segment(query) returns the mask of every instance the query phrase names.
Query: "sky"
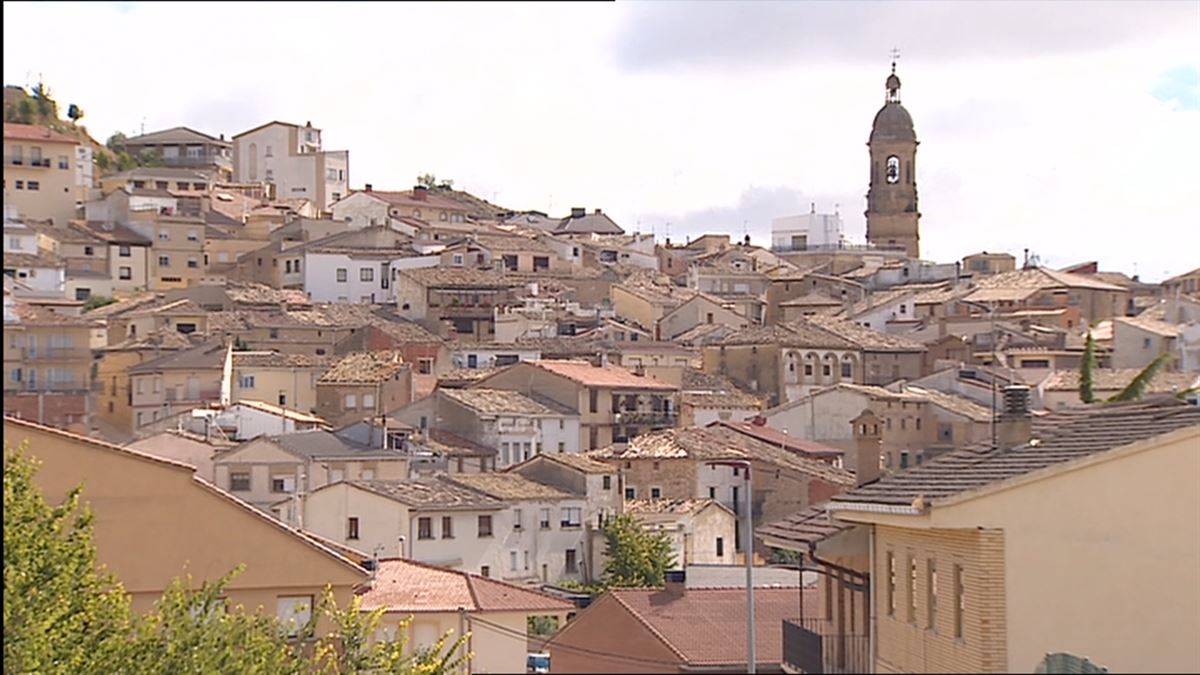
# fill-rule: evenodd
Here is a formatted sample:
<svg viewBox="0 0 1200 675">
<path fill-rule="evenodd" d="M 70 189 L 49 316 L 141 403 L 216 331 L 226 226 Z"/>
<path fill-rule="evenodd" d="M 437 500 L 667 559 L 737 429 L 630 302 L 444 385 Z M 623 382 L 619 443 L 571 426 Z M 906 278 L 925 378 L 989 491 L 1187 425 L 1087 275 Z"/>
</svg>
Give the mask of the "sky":
<svg viewBox="0 0 1200 675">
<path fill-rule="evenodd" d="M 1088 261 L 1153 282 L 1200 265 L 1200 19 L 1200 2 L 791 2 L 639 1 L 609 3 L 4 3 L 4 84 L 32 86 L 42 77 L 62 106 L 77 103 L 94 138 L 184 126 L 227 138 L 273 119 L 321 127 L 326 150 L 350 150 L 350 186 L 405 190 L 424 172 L 454 180 L 455 186 L 510 208 L 565 214 L 572 207 L 601 208 L 625 228 L 676 240 L 722 231 L 769 246 L 770 219 L 810 211 L 842 213 L 848 240 L 864 240 L 870 122 L 881 105 L 893 47 L 898 49 L 903 103 L 915 120 L 922 257 L 946 263 L 980 250 L 1034 253 L 1051 268 Z"/>
</svg>

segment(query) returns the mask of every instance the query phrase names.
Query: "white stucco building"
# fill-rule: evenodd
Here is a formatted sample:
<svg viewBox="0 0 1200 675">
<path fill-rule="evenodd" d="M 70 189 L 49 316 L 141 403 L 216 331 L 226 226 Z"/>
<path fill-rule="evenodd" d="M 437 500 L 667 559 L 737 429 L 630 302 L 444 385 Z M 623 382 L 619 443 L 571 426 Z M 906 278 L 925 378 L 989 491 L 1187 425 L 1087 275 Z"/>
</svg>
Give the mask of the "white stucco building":
<svg viewBox="0 0 1200 675">
<path fill-rule="evenodd" d="M 844 242 L 843 222 L 839 213 L 828 214 L 816 212 L 814 203 L 811 213 L 777 218 L 772 220 L 772 248 L 776 250 L 804 250 L 808 248 L 835 248 Z"/>
<path fill-rule="evenodd" d="M 349 194 L 349 166 L 348 151 L 327 151 L 322 149 L 321 130 L 313 127 L 310 122 L 302 127 L 296 124 L 274 121 L 233 136 L 234 182 L 250 183 L 265 182 L 276 185 L 276 199 L 307 199 L 322 210 L 328 210 L 332 204 Z"/>
</svg>

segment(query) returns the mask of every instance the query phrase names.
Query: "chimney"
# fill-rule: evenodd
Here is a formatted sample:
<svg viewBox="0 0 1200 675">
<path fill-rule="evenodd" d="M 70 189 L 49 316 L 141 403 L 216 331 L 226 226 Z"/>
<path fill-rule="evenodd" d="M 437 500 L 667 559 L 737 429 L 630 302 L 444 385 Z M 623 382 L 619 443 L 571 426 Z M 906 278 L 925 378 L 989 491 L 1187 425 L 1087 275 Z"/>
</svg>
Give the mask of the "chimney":
<svg viewBox="0 0 1200 675">
<path fill-rule="evenodd" d="M 1032 438 L 1032 416 L 1030 412 L 1030 387 L 1022 385 L 1010 385 L 1003 388 L 1003 407 L 997 425 L 996 433 L 998 449 L 1009 450 L 1028 444 Z"/>
<path fill-rule="evenodd" d="M 413 188 L 412 192 L 412 196 L 414 200 L 421 201 L 425 201 L 428 193 L 428 189 L 422 185 L 418 185 Z"/>
<path fill-rule="evenodd" d="M 766 418 L 762 415 L 755 415 L 750 421 L 753 426 L 762 427 L 766 426 Z"/>
<path fill-rule="evenodd" d="M 602 213 L 601 209 L 597 208 L 594 210 L 594 214 L 597 215 L 601 215 Z"/>
<path fill-rule="evenodd" d="M 219 135 L 219 140 L 224 141 L 225 139 L 224 134 L 222 133 L 220 134 Z"/>
<path fill-rule="evenodd" d="M 686 570 L 667 570 L 665 574 L 664 582 L 665 592 L 673 596 L 679 597 L 686 594 Z"/>
<path fill-rule="evenodd" d="M 855 446 L 855 465 L 856 487 L 874 481 L 880 476 L 881 436 L 881 421 L 871 409 L 865 409 L 861 414 L 851 421 Z"/>
<path fill-rule="evenodd" d="M 364 191 L 367 192 L 372 192 L 372 184 L 368 183 L 366 183 Z"/>
<path fill-rule="evenodd" d="M 586 209 L 582 207 L 571 207 L 571 218 L 580 218 L 586 216 Z"/>
<path fill-rule="evenodd" d="M 403 534 L 398 537 L 398 557 L 401 559 L 405 559 L 405 548 L 406 538 Z"/>
</svg>

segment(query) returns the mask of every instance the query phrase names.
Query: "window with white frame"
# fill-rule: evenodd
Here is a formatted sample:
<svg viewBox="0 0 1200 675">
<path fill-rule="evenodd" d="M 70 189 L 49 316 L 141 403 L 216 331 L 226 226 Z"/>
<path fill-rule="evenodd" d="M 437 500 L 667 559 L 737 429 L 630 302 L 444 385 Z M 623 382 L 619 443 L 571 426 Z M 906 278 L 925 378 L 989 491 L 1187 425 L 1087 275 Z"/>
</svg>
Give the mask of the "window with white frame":
<svg viewBox="0 0 1200 675">
<path fill-rule="evenodd" d="M 336 281 L 340 283 L 347 282 L 348 278 L 348 272 L 346 268 L 336 268 Z"/>
<path fill-rule="evenodd" d="M 356 394 L 346 394 L 344 398 L 344 409 L 357 409 L 357 398 Z"/>
<path fill-rule="evenodd" d="M 561 527 L 577 527 L 581 526 L 582 510 L 580 507 L 563 507 L 561 511 L 562 516 Z"/>
<path fill-rule="evenodd" d="M 374 268 L 365 267 L 360 269 L 360 281 L 366 282 L 370 282 L 374 280 Z"/>
<path fill-rule="evenodd" d="M 373 394 L 363 394 L 362 399 L 362 409 L 370 409 L 374 408 L 375 404 L 375 398 Z"/>
<path fill-rule="evenodd" d="M 277 617 L 281 630 L 289 637 L 296 637 L 312 618 L 314 596 L 310 595 L 300 596 L 279 596 L 277 600 Z"/>
<path fill-rule="evenodd" d="M 246 375 L 244 374 L 239 377 L 238 384 L 239 388 L 246 389 L 251 389 L 255 388 L 255 375 Z"/>
</svg>

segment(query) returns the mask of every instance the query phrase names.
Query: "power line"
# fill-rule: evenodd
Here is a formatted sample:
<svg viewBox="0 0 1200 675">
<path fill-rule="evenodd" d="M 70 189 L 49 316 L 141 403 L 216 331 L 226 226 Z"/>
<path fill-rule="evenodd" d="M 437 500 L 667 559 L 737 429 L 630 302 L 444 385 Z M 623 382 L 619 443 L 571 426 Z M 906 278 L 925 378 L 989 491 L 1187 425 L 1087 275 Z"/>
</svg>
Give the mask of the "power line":
<svg viewBox="0 0 1200 675">
<path fill-rule="evenodd" d="M 625 661 L 640 665 L 650 665 L 679 667 L 679 661 L 669 661 L 628 656 L 593 650 L 576 646 L 555 644 L 554 649 L 590 656 L 619 661 Z M 468 621 L 472 623 L 478 623 L 494 630 L 506 636 L 520 639 L 527 644 L 529 636 L 508 627 L 493 623 L 484 619 L 469 616 Z"/>
</svg>

